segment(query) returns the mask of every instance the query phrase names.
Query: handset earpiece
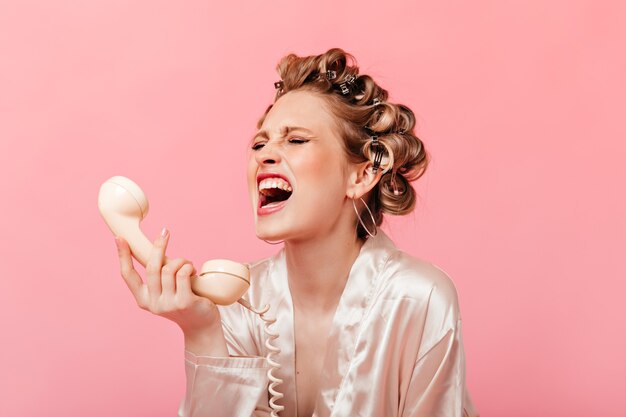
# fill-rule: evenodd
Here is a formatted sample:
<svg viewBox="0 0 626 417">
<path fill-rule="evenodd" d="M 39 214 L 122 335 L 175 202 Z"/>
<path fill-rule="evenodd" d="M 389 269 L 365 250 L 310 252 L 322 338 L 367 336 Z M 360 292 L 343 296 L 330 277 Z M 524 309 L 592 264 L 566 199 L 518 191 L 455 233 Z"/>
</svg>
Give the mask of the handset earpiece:
<svg viewBox="0 0 626 417">
<path fill-rule="evenodd" d="M 108 226 L 115 236 L 120 236 L 128 241 L 133 256 L 145 267 L 149 259 L 152 243 L 141 231 L 140 223 L 147 214 L 149 207 L 145 194 L 138 185 L 128 178 L 121 176 L 115 176 L 110 178 L 101 185 L 98 197 L 98 205 L 100 213 Z M 193 276 L 191 282 L 192 290 L 198 295 L 206 297 L 218 305 L 229 305 L 239 300 L 249 287 L 249 269 L 244 265 L 233 261 L 221 259 L 216 259 L 203 263 L 199 276 Z"/>
</svg>

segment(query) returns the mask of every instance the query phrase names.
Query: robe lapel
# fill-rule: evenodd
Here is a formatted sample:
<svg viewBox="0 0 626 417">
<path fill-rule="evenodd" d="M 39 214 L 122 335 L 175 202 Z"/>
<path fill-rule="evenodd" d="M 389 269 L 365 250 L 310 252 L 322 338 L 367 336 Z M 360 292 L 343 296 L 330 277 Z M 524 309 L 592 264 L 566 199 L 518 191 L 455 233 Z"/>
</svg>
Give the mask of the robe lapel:
<svg viewBox="0 0 626 417">
<path fill-rule="evenodd" d="M 361 248 L 360 252 L 352 267 L 343 293 L 337 307 L 330 332 L 320 383 L 320 393 L 317 399 L 313 417 L 331 417 L 334 402 L 341 388 L 343 378 L 348 371 L 363 318 L 378 284 L 380 273 L 394 247 L 393 243 L 380 228 L 376 236 L 367 240 Z M 296 398 L 294 309 L 289 287 L 285 253 L 283 249 L 272 258 L 268 270 L 271 294 L 265 293 L 277 320 L 272 329 L 280 335 L 273 343 L 280 348 L 280 354 L 274 357 L 282 367 L 273 373 L 284 381 L 276 388 L 286 396 L 278 403 L 285 407 L 282 416 L 295 417 L 297 412 Z"/>
<path fill-rule="evenodd" d="M 394 247 L 393 242 L 379 229 L 377 235 L 368 239 L 361 248 L 359 255 L 352 267 L 343 293 L 337 307 L 329 337 L 320 384 L 320 394 L 317 400 L 313 417 L 326 417 L 331 416 L 336 397 L 340 390 L 351 388 L 342 386 L 342 381 L 348 370 L 353 357 L 356 342 L 366 310 L 370 304 L 379 280 L 380 273 Z"/>
</svg>

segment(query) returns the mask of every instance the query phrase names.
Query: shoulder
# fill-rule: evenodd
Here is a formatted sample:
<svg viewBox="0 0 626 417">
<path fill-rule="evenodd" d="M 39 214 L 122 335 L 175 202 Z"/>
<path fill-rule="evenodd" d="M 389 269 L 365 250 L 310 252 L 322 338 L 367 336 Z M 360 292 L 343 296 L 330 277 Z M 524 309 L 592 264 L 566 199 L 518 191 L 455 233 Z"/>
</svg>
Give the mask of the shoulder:
<svg viewBox="0 0 626 417">
<path fill-rule="evenodd" d="M 458 312 L 458 293 L 452 278 L 440 267 L 431 262 L 414 257 L 396 248 L 390 255 L 381 273 L 382 277 L 379 295 L 382 299 L 391 300 L 409 299 L 422 303 L 427 302 L 429 310 L 434 309 Z"/>
<path fill-rule="evenodd" d="M 450 275 L 437 265 L 426 260 L 414 257 L 398 249 L 391 250 L 384 266 L 380 271 L 379 284 L 372 305 L 372 318 L 375 322 L 380 317 L 388 326 L 392 326 L 401 334 L 408 336 L 402 341 L 411 340 L 414 356 L 411 360 L 416 360 L 446 336 L 457 329 L 461 317 L 457 289 Z"/>
</svg>

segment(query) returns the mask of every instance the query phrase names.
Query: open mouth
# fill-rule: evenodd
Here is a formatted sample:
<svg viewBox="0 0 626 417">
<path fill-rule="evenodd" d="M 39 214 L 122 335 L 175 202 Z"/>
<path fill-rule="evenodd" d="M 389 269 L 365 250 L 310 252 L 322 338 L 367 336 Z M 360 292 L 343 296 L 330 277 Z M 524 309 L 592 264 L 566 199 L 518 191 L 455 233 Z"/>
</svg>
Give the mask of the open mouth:
<svg viewBox="0 0 626 417">
<path fill-rule="evenodd" d="M 259 192 L 259 203 L 260 207 L 270 207 L 275 206 L 289 199 L 292 194 L 293 190 L 290 184 L 285 179 L 278 177 L 269 177 L 271 178 L 266 178 L 260 181 L 258 186 Z"/>
</svg>

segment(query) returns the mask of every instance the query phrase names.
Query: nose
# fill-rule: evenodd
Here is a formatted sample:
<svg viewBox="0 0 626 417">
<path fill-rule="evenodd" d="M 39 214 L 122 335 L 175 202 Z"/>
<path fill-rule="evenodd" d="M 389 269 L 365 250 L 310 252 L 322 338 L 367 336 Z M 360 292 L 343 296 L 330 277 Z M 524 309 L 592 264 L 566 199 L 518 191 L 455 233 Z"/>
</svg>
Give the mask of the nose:
<svg viewBox="0 0 626 417">
<path fill-rule="evenodd" d="M 275 144 L 271 143 L 268 141 L 263 147 L 256 152 L 256 160 L 259 165 L 269 165 L 278 164 L 281 159 L 280 153 Z"/>
</svg>

